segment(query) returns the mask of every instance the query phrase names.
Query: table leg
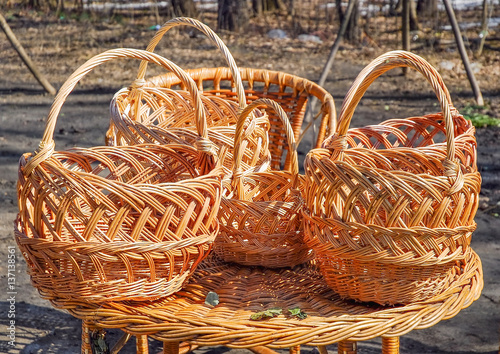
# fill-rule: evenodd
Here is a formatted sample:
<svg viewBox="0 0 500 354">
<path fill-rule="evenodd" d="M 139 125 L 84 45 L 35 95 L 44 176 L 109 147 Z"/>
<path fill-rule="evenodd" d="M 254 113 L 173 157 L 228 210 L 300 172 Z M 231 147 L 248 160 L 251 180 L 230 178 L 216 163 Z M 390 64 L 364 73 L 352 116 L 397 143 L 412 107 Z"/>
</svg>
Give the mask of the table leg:
<svg viewBox="0 0 500 354">
<path fill-rule="evenodd" d="M 255 354 L 278 354 L 277 352 L 271 349 L 264 346 L 259 346 L 255 347 L 248 348 L 248 350 L 249 350 Z"/>
<path fill-rule="evenodd" d="M 125 346 L 128 341 L 132 336 L 131 334 L 127 333 L 123 333 L 120 339 L 114 344 L 110 350 L 110 354 L 118 354 L 123 347 Z"/>
<path fill-rule="evenodd" d="M 180 343 L 178 342 L 163 342 L 163 353 L 166 354 L 179 354 L 180 352 Z"/>
<path fill-rule="evenodd" d="M 148 340 L 148 336 L 146 335 L 137 335 L 136 338 L 136 353 L 139 354 L 148 354 L 149 352 Z"/>
<path fill-rule="evenodd" d="M 328 350 L 327 350 L 326 346 L 317 346 L 317 347 L 319 354 L 328 354 Z"/>
<path fill-rule="evenodd" d="M 342 341 L 338 343 L 338 354 L 357 354 L 357 343 L 352 341 Z"/>
<path fill-rule="evenodd" d="M 90 338 L 91 328 L 91 323 L 88 321 L 83 320 L 82 323 L 82 335 L 81 339 L 82 339 L 81 349 L 81 353 L 84 354 L 92 354 L 92 347 Z"/>
<path fill-rule="evenodd" d="M 300 345 L 295 346 L 291 347 L 290 346 L 289 353 L 292 354 L 300 354 Z"/>
<path fill-rule="evenodd" d="M 400 342 L 399 337 L 382 337 L 382 354 L 399 354 L 399 350 Z"/>
</svg>

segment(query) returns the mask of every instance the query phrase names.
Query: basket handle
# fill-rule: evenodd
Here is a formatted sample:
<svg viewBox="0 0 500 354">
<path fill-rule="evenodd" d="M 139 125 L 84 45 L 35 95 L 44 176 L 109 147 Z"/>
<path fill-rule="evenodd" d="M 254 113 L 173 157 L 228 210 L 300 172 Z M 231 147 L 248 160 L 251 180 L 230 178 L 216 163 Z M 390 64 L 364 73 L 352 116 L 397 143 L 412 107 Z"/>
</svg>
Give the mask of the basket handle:
<svg viewBox="0 0 500 354">
<path fill-rule="evenodd" d="M 217 34 L 206 25 L 195 19 L 184 17 L 179 17 L 170 20 L 164 24 L 157 32 L 148 45 L 146 50 L 152 52 L 167 31 L 174 27 L 184 25 L 194 27 L 203 33 L 217 46 L 224 56 L 232 74 L 235 84 L 240 109 L 246 108 L 246 101 L 244 88 L 239 70 L 233 57 L 227 47 Z M 137 80 L 144 80 L 148 63 L 144 60 L 140 65 L 139 72 L 137 76 Z"/>
<path fill-rule="evenodd" d="M 268 98 L 261 98 L 250 103 L 247 107 L 243 109 L 237 121 L 234 140 L 234 157 L 233 180 L 232 182 L 235 187 L 238 199 L 243 200 L 245 199 L 244 192 L 244 188 L 242 180 L 244 173 L 241 168 L 241 163 L 243 152 L 241 148 L 243 137 L 244 126 L 247 119 L 254 109 L 261 108 L 271 108 L 275 110 L 284 126 L 288 144 L 291 164 L 290 168 L 293 178 L 291 187 L 296 188 L 298 184 L 298 177 L 299 171 L 297 147 L 292 128 L 286 113 L 278 103 Z"/>
<path fill-rule="evenodd" d="M 336 158 L 340 153 L 346 149 L 345 138 L 356 107 L 371 83 L 378 77 L 391 69 L 399 67 L 409 67 L 421 73 L 431 85 L 441 105 L 441 109 L 444 115 L 447 150 L 446 160 L 443 162 L 444 172 L 447 177 L 454 177 L 458 179 L 454 185 L 453 190 L 457 190 L 461 182 L 463 185 L 463 178 L 460 178 L 461 173 L 458 162 L 455 159 L 454 126 L 452 116 L 458 112 L 452 105 L 449 93 L 439 73 L 425 60 L 419 56 L 407 51 L 392 51 L 384 54 L 375 59 L 361 71 L 349 90 L 343 102 L 338 122 L 337 132 L 325 140 L 324 146 L 335 151 L 333 157 Z"/>
<path fill-rule="evenodd" d="M 142 50 L 122 48 L 106 51 L 93 57 L 77 69 L 65 82 L 59 90 L 53 102 L 47 118 L 43 136 L 38 148 L 32 157 L 27 163 L 25 171 L 28 175 L 43 161 L 49 158 L 54 151 L 55 145 L 53 138 L 57 119 L 61 109 L 66 99 L 81 79 L 96 67 L 106 62 L 121 58 L 133 58 L 157 64 L 174 73 L 186 83 L 195 104 L 196 123 L 199 139 L 196 144 L 197 149 L 208 155 L 202 159 L 208 159 L 199 163 L 207 163 L 206 167 L 214 165 L 215 148 L 212 143 L 208 138 L 205 113 L 199 92 L 193 79 L 179 67 L 172 62 L 154 53 Z"/>
</svg>

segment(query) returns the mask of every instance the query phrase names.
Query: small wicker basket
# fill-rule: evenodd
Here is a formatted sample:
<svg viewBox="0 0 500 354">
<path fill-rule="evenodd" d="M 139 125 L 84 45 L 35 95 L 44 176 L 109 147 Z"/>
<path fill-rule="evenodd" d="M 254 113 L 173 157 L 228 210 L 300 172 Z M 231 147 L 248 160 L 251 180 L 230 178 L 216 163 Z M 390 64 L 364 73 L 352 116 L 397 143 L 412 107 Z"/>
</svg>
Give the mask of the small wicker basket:
<svg viewBox="0 0 500 354">
<path fill-rule="evenodd" d="M 323 149 L 314 149 L 307 155 L 305 163 L 306 177 L 304 192 L 307 209 L 304 213 L 306 241 L 317 253 L 322 265 L 322 271 L 330 287 L 341 295 L 363 301 L 373 301 L 383 304 L 407 303 L 424 299 L 445 289 L 450 269 L 466 257 L 472 233 L 475 228 L 474 217 L 477 210 L 481 177 L 475 167 L 475 142 L 467 128 L 461 136 L 456 137 L 453 122 L 453 114 L 439 74 L 422 58 L 408 52 L 396 51 L 387 53 L 376 59 L 359 74 L 344 100 L 337 133 L 325 140 Z M 405 66 L 415 69 L 422 73 L 431 84 L 440 102 L 443 116 L 446 142 L 422 146 L 421 141 L 431 143 L 426 129 L 411 129 L 412 133 L 421 132 L 423 137 L 404 135 L 404 125 L 367 127 L 356 143 L 352 142 L 348 128 L 355 108 L 365 91 L 375 79 L 389 69 Z M 422 282 L 433 290 L 420 291 Z M 396 142 L 385 139 L 392 134 L 398 137 Z M 407 126 L 415 126 L 408 120 Z"/>
<path fill-rule="evenodd" d="M 191 80 L 174 64 L 153 53 L 130 49 L 118 49 L 105 52 L 92 58 L 71 75 L 61 88 L 55 99 L 47 119 L 44 136 L 36 153 L 27 153 L 21 157 L 19 169 L 18 194 L 19 214 L 16 226 L 16 241 L 27 262 L 32 282 L 44 297 L 51 299 L 63 298 L 94 302 L 121 300 L 148 300 L 168 295 L 178 291 L 197 266 L 208 254 L 219 229 L 217 214 L 220 204 L 222 171 L 209 151 L 201 151 L 185 145 L 156 145 L 152 144 L 118 147 L 75 148 L 65 151 L 54 151 L 53 133 L 60 110 L 67 97 L 81 79 L 98 65 L 119 58 L 133 58 L 150 61 L 173 71 L 187 82 Z M 196 88 L 193 92 L 193 100 L 202 104 Z M 201 131 L 198 138 L 208 142 L 206 132 Z"/>
<path fill-rule="evenodd" d="M 223 181 L 224 190 L 218 218 L 221 226 L 220 232 L 215 243 L 214 250 L 216 254 L 226 261 L 253 266 L 258 265 L 273 268 L 292 266 L 303 263 L 312 258 L 312 250 L 306 246 L 303 237 L 303 232 L 300 214 L 303 204 L 299 189 L 300 182 L 296 147 L 292 129 L 285 112 L 277 103 L 269 99 L 262 98 L 256 100 L 247 106 L 242 112 L 238 122 L 234 146 L 235 152 L 234 170 L 231 178 Z M 255 109 L 260 107 L 273 108 L 280 118 L 287 134 L 291 165 L 289 170 L 278 171 L 272 170 L 256 173 L 250 173 L 241 169 L 241 152 L 244 145 L 244 138 L 242 133 L 247 116 Z"/>
</svg>

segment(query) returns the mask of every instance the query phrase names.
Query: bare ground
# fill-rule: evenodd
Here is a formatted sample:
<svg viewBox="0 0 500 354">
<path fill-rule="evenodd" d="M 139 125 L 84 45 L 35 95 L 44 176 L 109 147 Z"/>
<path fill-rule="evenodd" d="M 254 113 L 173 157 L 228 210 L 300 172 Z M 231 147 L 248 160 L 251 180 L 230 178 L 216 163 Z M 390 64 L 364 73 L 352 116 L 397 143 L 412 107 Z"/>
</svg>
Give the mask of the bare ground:
<svg viewBox="0 0 500 354">
<path fill-rule="evenodd" d="M 478 164 L 483 177 L 481 208 L 476 217 L 478 228 L 473 237 L 472 245 L 483 261 L 485 285 L 481 298 L 456 316 L 429 329 L 413 331 L 401 339 L 401 351 L 416 353 L 497 353 L 500 318 L 500 242 L 498 234 L 500 227 L 500 127 L 478 128 Z M 13 236 L 13 223 L 17 210 L 15 186 L 17 178 L 17 162 L 21 154 L 36 149 L 44 128 L 44 121 L 53 98 L 45 95 L 5 40 L 0 41 L 0 224 L 0 269 L 1 289 L 7 288 L 7 247 L 16 245 Z M 34 60 L 53 84 L 59 87 L 76 68 L 93 55 L 110 48 L 121 47 L 144 48 L 154 33 L 148 29 L 150 23 L 146 20 L 123 24 L 68 21 L 50 21 L 43 17 L 22 14 L 11 19 L 10 24 Z M 113 93 L 134 80 L 139 62 L 122 61 L 118 64 L 110 64 L 88 76 L 67 101 L 59 118 L 55 139 L 58 150 L 75 145 L 89 146 L 102 144 L 108 121 L 108 105 Z M 6 344 L 3 329 L 0 352 L 19 353 L 77 353 L 80 345 L 80 321 L 65 313 L 51 307 L 49 303 L 41 298 L 30 284 L 21 255 L 17 252 L 16 345 L 14 349 Z M 238 65 L 284 71 L 314 80 L 318 79 L 333 38 L 326 36 L 324 44 L 301 42 L 295 39 L 272 40 L 261 34 L 268 28 L 256 22 L 249 33 L 241 36 L 223 35 Z M 426 114 L 436 111 L 436 99 L 424 80 L 412 71 L 405 78 L 399 70 L 393 70 L 376 81 L 359 105 L 352 125 L 360 126 L 391 118 Z M 399 47 L 389 27 L 385 33 L 383 45 L 365 37 L 362 46 L 343 45 L 325 87 L 334 96 L 338 110 L 349 86 L 364 65 L 381 53 Z M 202 38 L 190 36 L 188 31 L 165 36 L 157 52 L 174 61 L 184 68 L 222 66 L 224 62 L 219 54 Z M 424 47 L 416 52 L 440 69 L 458 110 L 473 103 L 473 97 L 456 51 L 450 45 L 431 49 Z M 491 49 L 475 62 L 481 64 L 476 74 L 488 106 L 486 113 L 500 118 L 500 63 L 498 51 Z M 380 341 L 374 340 L 360 344 L 360 353 L 380 352 Z M 445 61 L 457 64 L 453 70 L 443 70 L 439 65 Z M 207 348 L 198 351 L 219 353 L 230 350 L 224 348 Z M 5 295 L 0 301 L 3 315 L 8 306 Z M 303 156 L 309 148 L 307 139 L 299 150 Z M 117 331 L 111 331 L 110 341 L 117 337 Z M 133 352 L 131 343 L 124 352 Z M 161 71 L 150 70 L 151 76 Z M 497 42 L 488 42 L 493 49 Z"/>
</svg>

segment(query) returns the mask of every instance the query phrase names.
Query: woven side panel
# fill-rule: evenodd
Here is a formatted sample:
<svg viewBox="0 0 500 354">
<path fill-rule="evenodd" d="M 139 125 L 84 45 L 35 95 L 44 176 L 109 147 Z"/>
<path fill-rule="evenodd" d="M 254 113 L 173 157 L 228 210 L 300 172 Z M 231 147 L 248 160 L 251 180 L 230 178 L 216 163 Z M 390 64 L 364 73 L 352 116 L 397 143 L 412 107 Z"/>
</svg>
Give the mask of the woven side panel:
<svg viewBox="0 0 500 354">
<path fill-rule="evenodd" d="M 367 260 L 373 259 L 403 262 L 407 264 L 433 264 L 462 258 L 469 245 L 471 232 L 475 229 L 474 216 L 477 211 L 480 181 L 478 172 L 463 174 L 464 183 L 459 193 L 450 195 L 446 192 L 450 187 L 450 182 L 442 174 L 439 159 L 425 158 L 414 149 L 403 150 L 401 158 L 397 155 L 396 149 L 373 152 L 357 148 L 348 150 L 345 154 L 345 162 L 330 161 L 327 149 L 310 153 L 306 165 L 306 203 L 311 216 L 308 220 L 312 234 L 316 235 L 311 242 L 317 242 L 336 254 L 347 254 Z"/>
<path fill-rule="evenodd" d="M 132 147 L 101 147 L 58 152 L 42 163 L 28 176 L 22 174 L 28 155 L 21 158 L 18 191 L 20 209 L 17 241 L 29 265 L 33 284 L 47 297 L 81 297 L 97 301 L 113 299 L 157 297 L 178 289 L 201 260 L 207 255 L 218 231 L 217 212 L 220 200 L 220 177 L 217 173 L 201 176 L 194 167 L 199 154 L 193 147 L 177 146 L 140 145 Z"/>
<path fill-rule="evenodd" d="M 384 305 L 407 304 L 425 300 L 436 296 L 445 290 L 457 276 L 463 273 L 466 265 L 466 259 L 470 259 L 470 252 L 468 252 L 464 260 L 460 262 L 451 262 L 433 266 L 415 267 L 392 265 L 376 262 L 365 262 L 354 259 L 342 259 L 334 256 L 322 254 L 317 256 L 322 274 L 327 285 L 342 297 L 354 299 L 361 301 L 374 302 Z"/>
<path fill-rule="evenodd" d="M 269 98 L 279 103 L 288 116 L 296 139 L 300 135 L 307 101 L 309 96 L 316 97 L 323 104 L 321 118 L 321 128 L 317 138 L 319 142 L 323 141 L 327 127 L 332 124 L 326 120 L 335 121 L 335 116 L 333 100 L 330 94 L 320 86 L 306 79 L 285 73 L 260 69 L 240 68 L 240 72 L 245 88 L 245 95 L 248 104 L 260 98 Z M 234 84 L 229 68 L 203 68 L 186 71 L 197 82 L 204 95 L 212 98 L 217 97 L 226 101 L 237 102 L 236 93 L 231 90 Z M 285 156 L 287 148 L 286 139 L 282 126 L 275 112 L 269 111 L 270 128 L 269 139 L 269 148 L 271 152 L 273 170 L 289 166 L 289 162 Z M 176 76 L 171 74 L 167 74 L 148 79 L 146 86 L 151 87 L 183 90 L 184 86 Z M 208 126 L 221 126 L 221 123 L 213 124 L 208 122 Z"/>
</svg>

